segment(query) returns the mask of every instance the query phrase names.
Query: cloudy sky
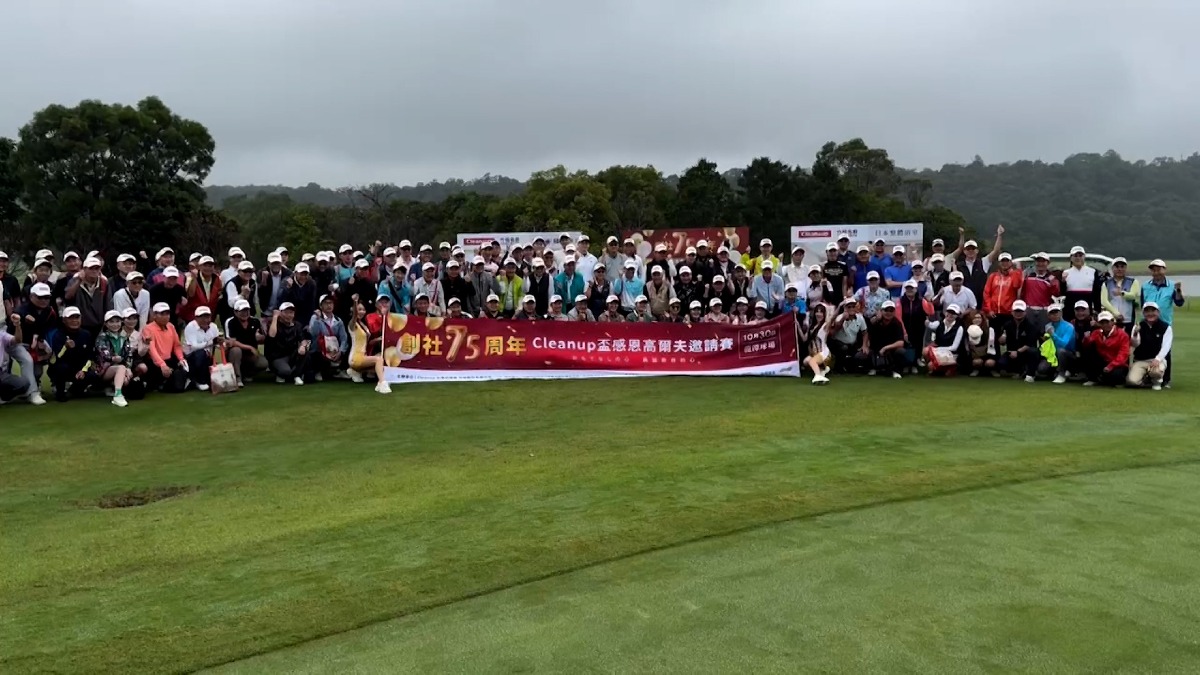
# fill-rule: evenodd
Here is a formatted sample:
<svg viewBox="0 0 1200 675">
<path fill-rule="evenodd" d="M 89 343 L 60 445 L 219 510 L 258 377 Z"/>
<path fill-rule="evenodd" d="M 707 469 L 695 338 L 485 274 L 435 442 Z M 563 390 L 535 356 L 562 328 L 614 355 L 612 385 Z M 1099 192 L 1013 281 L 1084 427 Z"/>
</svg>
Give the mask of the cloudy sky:
<svg viewBox="0 0 1200 675">
<path fill-rule="evenodd" d="M 493 173 L 519 177 L 554 164 L 596 170 L 614 163 L 651 163 L 668 173 L 677 172 L 704 155 L 726 168 L 765 155 L 807 165 L 822 142 L 861 136 L 906 166 L 938 166 L 982 155 L 988 162 L 1032 158 L 1059 160 L 1074 152 L 1114 149 L 1133 159 L 1200 151 L 1200 40 L 1200 2 L 1191 0 L 591 0 L 1 0 L 0 135 L 12 135 L 41 106 L 90 98 L 128 103 L 156 94 L 178 113 L 206 123 L 218 143 L 217 164 L 209 183 L 347 184 L 376 181 L 401 183 Z"/>
</svg>

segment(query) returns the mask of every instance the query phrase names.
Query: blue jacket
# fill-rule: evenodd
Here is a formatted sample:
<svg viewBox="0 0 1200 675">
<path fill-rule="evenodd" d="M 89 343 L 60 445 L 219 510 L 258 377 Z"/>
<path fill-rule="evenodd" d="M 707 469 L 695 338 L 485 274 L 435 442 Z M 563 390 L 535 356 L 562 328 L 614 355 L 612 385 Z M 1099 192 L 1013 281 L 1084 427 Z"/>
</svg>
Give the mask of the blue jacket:
<svg viewBox="0 0 1200 675">
<path fill-rule="evenodd" d="M 750 290 L 752 295 L 751 301 L 761 300 L 767 304 L 768 313 L 778 309 L 783 299 L 785 287 L 781 276 L 773 274 L 771 280 L 767 281 L 762 275 L 754 277 Z M 775 300 L 775 296 L 779 296 L 779 301 Z"/>
<path fill-rule="evenodd" d="M 411 286 L 407 281 L 398 288 L 394 287 L 394 276 L 381 281 L 378 287 L 378 296 L 386 296 L 390 298 L 391 302 L 391 313 L 399 314 L 403 315 L 407 314 L 411 301 Z"/>
<path fill-rule="evenodd" d="M 807 314 L 807 306 L 805 298 L 798 295 L 794 301 L 789 302 L 786 297 L 786 295 L 780 306 L 781 313 L 785 314 L 791 312 L 797 314 Z"/>
<path fill-rule="evenodd" d="M 1165 279 L 1165 286 L 1157 286 L 1152 279 L 1142 284 L 1141 289 L 1141 303 L 1144 307 L 1146 302 L 1154 302 L 1158 305 L 1161 318 L 1167 325 L 1173 324 L 1173 313 L 1176 306 L 1183 306 L 1184 300 L 1182 296 L 1176 296 L 1174 292 L 1174 283 L 1169 279 Z"/>
<path fill-rule="evenodd" d="M 1065 320 L 1060 320 L 1056 325 L 1051 322 L 1047 326 L 1053 326 L 1054 331 L 1052 337 L 1056 347 L 1059 350 L 1073 351 L 1075 344 L 1075 330 L 1073 325 L 1069 322 Z"/>
<path fill-rule="evenodd" d="M 344 324 L 341 319 L 335 316 L 334 321 L 332 326 L 326 323 L 324 319 L 315 314 L 310 321 L 308 328 L 308 333 L 316 341 L 325 336 L 333 335 L 337 338 L 339 351 L 343 353 L 349 352 L 350 344 L 347 332 Z M 319 350 L 321 345 L 313 345 Z"/>
</svg>

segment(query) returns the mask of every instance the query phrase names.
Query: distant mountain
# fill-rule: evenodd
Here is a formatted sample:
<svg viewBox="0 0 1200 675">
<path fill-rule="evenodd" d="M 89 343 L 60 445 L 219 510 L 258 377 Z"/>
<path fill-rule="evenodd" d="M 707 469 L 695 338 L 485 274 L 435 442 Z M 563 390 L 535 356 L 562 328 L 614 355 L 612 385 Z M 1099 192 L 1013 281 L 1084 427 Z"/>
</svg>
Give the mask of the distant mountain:
<svg viewBox="0 0 1200 675">
<path fill-rule="evenodd" d="M 207 203 L 219 209 L 227 199 L 237 196 L 253 196 L 261 193 L 288 195 L 295 203 L 325 206 L 337 206 L 368 201 L 372 198 L 378 198 L 382 203 L 397 200 L 428 202 L 440 202 L 451 196 L 467 192 L 490 196 L 505 197 L 522 191 L 525 186 L 524 182 L 503 176 L 486 175 L 473 180 L 451 179 L 401 187 L 390 184 L 373 184 L 360 190 L 349 188 L 328 188 L 312 182 L 302 187 L 293 187 L 278 185 L 251 185 L 239 186 L 217 185 L 207 187 Z"/>
</svg>

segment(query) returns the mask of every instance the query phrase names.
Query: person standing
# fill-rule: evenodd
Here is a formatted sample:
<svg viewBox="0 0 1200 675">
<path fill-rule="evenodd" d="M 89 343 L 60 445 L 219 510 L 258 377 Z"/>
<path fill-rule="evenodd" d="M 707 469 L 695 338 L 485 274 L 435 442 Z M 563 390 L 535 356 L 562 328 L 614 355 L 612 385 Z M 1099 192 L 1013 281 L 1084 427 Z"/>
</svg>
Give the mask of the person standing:
<svg viewBox="0 0 1200 675">
<path fill-rule="evenodd" d="M 973 240 L 967 240 L 962 249 L 962 255 L 954 258 L 954 269 L 964 274 L 964 285 L 971 290 L 976 299 L 982 298 L 990 269 L 997 259 L 1001 249 L 1005 230 L 1003 226 L 999 225 L 996 231 L 996 238 L 992 251 L 985 257 L 978 256 L 978 244 Z"/>
<path fill-rule="evenodd" d="M 828 284 L 825 288 L 825 303 L 837 308 L 846 297 L 851 295 L 852 280 L 849 267 L 842 261 L 838 259 L 836 244 L 831 249 L 827 246 L 826 255 L 826 260 L 821 267 L 822 273 Z M 734 289 L 735 294 L 738 289 Z"/>
<path fill-rule="evenodd" d="M 983 299 L 983 314 L 993 332 L 1000 332 L 1011 319 L 1012 304 L 1020 297 L 1024 276 L 1019 269 L 1014 268 L 1011 254 L 1006 252 L 999 255 L 999 268 L 992 273 L 986 282 Z"/>
<path fill-rule="evenodd" d="M 891 264 L 885 268 L 882 274 L 884 285 L 893 300 L 898 299 L 902 292 L 904 283 L 913 277 L 913 267 L 906 262 L 906 251 L 904 245 L 895 245 L 893 249 Z"/>
<path fill-rule="evenodd" d="M 766 303 L 769 315 L 773 316 L 780 311 L 784 298 L 785 288 L 782 278 L 774 274 L 774 263 L 768 260 L 760 264 L 761 273 L 752 281 L 750 299 L 755 302 L 760 301 Z"/>
<path fill-rule="evenodd" d="M 1084 248 L 1080 246 L 1074 246 L 1070 252 L 1070 265 L 1062 274 L 1062 280 L 1065 286 L 1065 306 L 1073 307 L 1080 301 L 1085 301 L 1090 308 L 1094 309 L 1100 305 L 1100 290 L 1102 278 L 1095 268 L 1086 264 L 1086 254 Z"/>
<path fill-rule="evenodd" d="M 1128 334 L 1132 334 L 1132 329 L 1136 324 L 1136 306 L 1141 294 L 1141 285 L 1139 281 L 1127 275 L 1127 260 L 1123 257 L 1116 257 L 1111 264 L 1111 274 L 1104 280 L 1101 291 L 1101 304 L 1104 309 L 1113 314 L 1118 327 Z"/>
<path fill-rule="evenodd" d="M 1061 294 L 1059 281 L 1049 270 L 1050 259 L 1048 253 L 1040 252 L 1034 255 L 1034 268 L 1027 273 L 1022 285 L 1020 296 L 1027 306 L 1027 320 L 1030 324 L 1031 329 L 1036 335 L 1041 333 L 1048 319 L 1048 307 L 1055 302 L 1054 298 Z"/>
</svg>

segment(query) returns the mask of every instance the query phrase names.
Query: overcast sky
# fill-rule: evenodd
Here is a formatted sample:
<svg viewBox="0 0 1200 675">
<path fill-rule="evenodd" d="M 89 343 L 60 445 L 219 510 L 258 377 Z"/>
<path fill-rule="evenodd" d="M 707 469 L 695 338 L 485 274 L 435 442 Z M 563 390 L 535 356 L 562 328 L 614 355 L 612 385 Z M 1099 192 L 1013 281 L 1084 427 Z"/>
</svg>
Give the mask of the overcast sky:
<svg viewBox="0 0 1200 675">
<path fill-rule="evenodd" d="M 808 165 L 822 142 L 860 136 L 873 146 L 883 146 L 903 166 L 919 167 L 969 161 L 977 153 L 990 162 L 1030 158 L 1058 161 L 1071 153 L 1115 149 L 1128 158 L 1186 155 L 1200 149 L 1200 1 L 1188 0 L 392 0 L 0 0 L 0 135 L 14 135 L 36 110 L 54 101 L 71 105 L 85 98 L 132 103 L 157 94 L 176 112 L 206 124 L 217 142 L 217 162 L 209 183 L 344 184 L 378 181 L 404 183 L 493 173 L 519 177 L 554 164 L 596 170 L 615 163 L 653 164 L 669 175 L 705 156 L 728 168 L 762 155 Z"/>
</svg>

